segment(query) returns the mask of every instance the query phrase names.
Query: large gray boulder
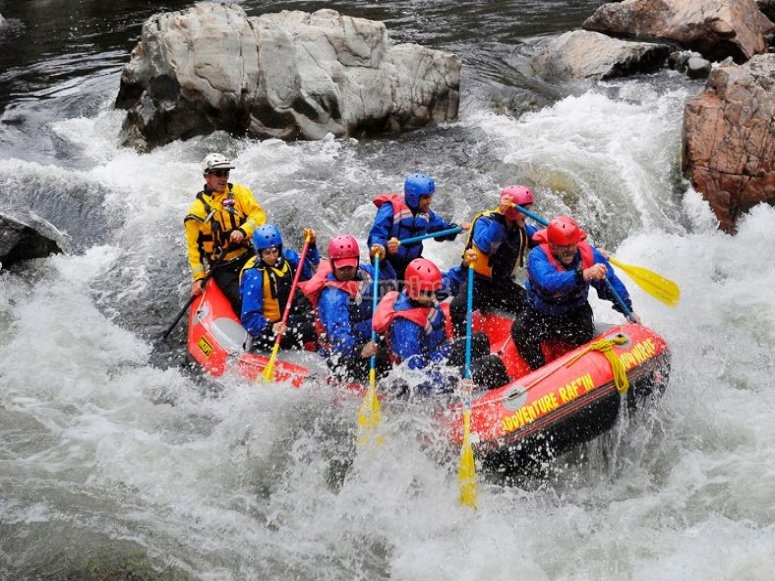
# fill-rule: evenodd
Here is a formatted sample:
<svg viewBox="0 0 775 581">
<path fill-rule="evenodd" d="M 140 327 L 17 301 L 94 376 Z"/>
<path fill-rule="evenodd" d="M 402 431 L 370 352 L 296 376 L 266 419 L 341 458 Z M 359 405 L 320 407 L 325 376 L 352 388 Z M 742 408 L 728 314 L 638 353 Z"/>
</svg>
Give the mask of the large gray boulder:
<svg viewBox="0 0 775 581">
<path fill-rule="evenodd" d="M 222 129 L 238 136 L 318 139 L 330 133 L 338 137 L 409 129 L 457 118 L 461 65 L 459 57 L 413 44 L 392 45 L 383 23 L 345 16 L 327 8 L 313 13 L 286 11 L 249 18 L 239 6 L 200 2 L 188 10 L 155 15 L 143 25 L 142 36 L 122 74 L 116 106 L 129 110 L 124 124 L 124 143 L 143 150 L 175 140 Z"/>
<path fill-rule="evenodd" d="M 660 68 L 665 64 L 672 49 L 669 45 L 652 43 L 623 41 L 595 32 L 579 30 L 565 33 L 547 43 L 531 63 L 532 71 L 545 78 L 603 80 L 635 74 L 652 72 Z"/>
<path fill-rule="evenodd" d="M 698 52 L 711 61 L 721 61 L 729 56 L 741 64 L 756 54 L 761 54 L 767 51 L 766 35 L 775 29 L 775 25 L 762 13 L 754 0 L 625 0 L 619 3 L 602 4 L 583 24 L 583 28 L 615 36 L 653 41 L 670 41 Z"/>
<path fill-rule="evenodd" d="M 765 202 L 775 205 L 775 54 L 757 55 L 744 65 L 737 65 L 729 61 L 713 69 L 708 78 L 705 91 L 687 102 L 684 113 L 683 136 L 683 166 L 684 174 L 709 203 L 725 231 L 734 232 L 736 222 L 740 215 L 758 203 Z"/>
</svg>

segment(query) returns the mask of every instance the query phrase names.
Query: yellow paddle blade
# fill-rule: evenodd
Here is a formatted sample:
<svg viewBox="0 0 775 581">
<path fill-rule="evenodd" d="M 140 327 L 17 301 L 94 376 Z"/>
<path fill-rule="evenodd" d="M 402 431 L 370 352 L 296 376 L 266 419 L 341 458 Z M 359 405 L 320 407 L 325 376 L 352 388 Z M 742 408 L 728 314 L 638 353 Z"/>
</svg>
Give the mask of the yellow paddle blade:
<svg viewBox="0 0 775 581">
<path fill-rule="evenodd" d="M 464 432 L 463 443 L 461 451 L 458 473 L 460 485 L 459 503 L 464 506 L 476 508 L 477 504 L 477 485 L 475 461 L 472 446 L 470 440 L 470 409 L 464 410 Z"/>
<path fill-rule="evenodd" d="M 262 374 L 264 381 L 272 381 L 274 378 L 274 366 L 279 350 L 280 345 L 278 340 L 276 341 L 273 348 L 270 358 L 265 367 Z"/>
<path fill-rule="evenodd" d="M 369 375 L 374 377 L 370 384 L 359 410 L 358 419 L 358 437 L 357 442 L 360 447 L 368 443 L 381 420 L 381 410 L 379 400 L 376 393 L 376 371 L 372 369 Z M 381 445 L 381 439 L 377 437 L 376 443 Z"/>
<path fill-rule="evenodd" d="M 609 262 L 621 269 L 625 273 L 646 292 L 658 300 L 670 306 L 676 306 L 680 299 L 680 289 L 676 283 L 646 268 L 624 264 L 612 257 L 608 257 Z"/>
</svg>

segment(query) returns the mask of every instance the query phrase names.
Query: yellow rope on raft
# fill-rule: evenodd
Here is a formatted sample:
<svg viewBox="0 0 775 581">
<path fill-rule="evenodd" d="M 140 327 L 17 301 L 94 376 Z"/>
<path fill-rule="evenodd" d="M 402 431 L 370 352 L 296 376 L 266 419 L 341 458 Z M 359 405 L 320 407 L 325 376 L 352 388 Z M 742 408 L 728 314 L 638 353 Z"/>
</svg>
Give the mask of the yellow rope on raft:
<svg viewBox="0 0 775 581">
<path fill-rule="evenodd" d="M 583 350 L 566 363 L 566 367 L 571 365 L 585 354 L 591 351 L 598 351 L 603 353 L 609 361 L 612 371 L 615 386 L 620 394 L 627 393 L 629 386 L 629 381 L 623 365 L 619 357 L 613 349 L 613 345 L 620 345 L 627 342 L 627 338 L 622 335 L 617 335 L 609 339 L 604 338 L 593 342 Z"/>
</svg>

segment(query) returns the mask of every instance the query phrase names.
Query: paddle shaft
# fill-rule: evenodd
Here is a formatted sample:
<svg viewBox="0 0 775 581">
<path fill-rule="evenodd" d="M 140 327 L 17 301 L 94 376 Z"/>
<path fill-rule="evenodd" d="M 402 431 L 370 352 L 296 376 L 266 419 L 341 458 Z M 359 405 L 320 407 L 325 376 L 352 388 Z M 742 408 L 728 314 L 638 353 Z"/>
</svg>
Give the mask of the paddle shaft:
<svg viewBox="0 0 775 581">
<path fill-rule="evenodd" d="M 375 256 L 374 264 L 373 283 L 372 294 L 373 292 L 372 303 L 372 313 L 376 313 L 378 302 L 379 286 L 380 256 L 378 252 Z M 370 385 L 375 387 L 376 381 L 376 355 L 370 355 Z M 377 338 L 377 334 L 372 325 L 371 334 L 371 342 L 376 344 Z"/>
<path fill-rule="evenodd" d="M 476 490 L 477 486 L 476 475 L 476 468 L 473 450 L 471 442 L 471 395 L 469 391 L 470 386 L 466 386 L 465 395 L 465 405 L 463 415 L 463 439 L 458 468 L 458 476 L 460 484 L 459 504 L 473 508 L 477 507 Z M 474 269 L 470 266 L 468 270 L 467 287 L 466 340 L 465 365 L 465 380 L 470 380 L 471 374 L 472 326 Z"/>
<path fill-rule="evenodd" d="M 160 338 L 162 340 L 166 340 L 169 335 L 176 326 L 196 298 L 196 295 L 191 295 L 182 308 L 178 313 L 175 319 L 161 335 Z M 209 277 L 204 277 L 206 278 L 202 280 L 206 283 Z"/>
<path fill-rule="evenodd" d="M 400 240 L 398 240 L 399 245 L 403 245 L 416 243 L 424 240 L 429 238 L 433 238 L 447 236 L 461 232 L 463 227 L 458 226 L 449 229 L 428 233 L 423 235 L 412 237 Z"/>
<path fill-rule="evenodd" d="M 473 267 L 468 267 L 467 284 L 467 300 L 466 323 L 466 337 L 465 360 L 465 368 L 464 372 L 466 380 L 471 378 L 471 371 L 472 333 L 473 292 L 474 280 L 474 271 Z"/>
<path fill-rule="evenodd" d="M 358 434 L 356 442 L 359 447 L 369 443 L 381 445 L 381 435 L 372 440 L 375 430 L 380 422 L 381 410 L 376 391 L 376 354 L 370 357 L 369 385 L 359 409 L 358 416 Z M 379 277 L 380 255 L 376 253 L 374 265 L 372 293 L 373 291 L 372 304 L 373 313 L 377 309 L 379 290 Z M 376 344 L 377 334 L 372 325 L 371 336 L 371 342 Z"/>
<path fill-rule="evenodd" d="M 286 324 L 291 310 L 295 293 L 310 243 L 310 235 L 307 235 L 302 250 L 292 284 L 282 317 L 280 323 Z M 285 333 L 279 333 L 275 338 L 273 346 L 269 360 L 265 366 L 261 377 L 266 381 L 271 381 L 274 377 L 274 364 L 280 349 L 280 343 Z M 272 325 L 275 323 L 268 323 Z"/>
<path fill-rule="evenodd" d="M 544 226 L 548 226 L 548 221 L 541 217 L 533 213 L 522 206 L 513 203 L 513 207 L 525 215 L 531 218 L 535 221 Z"/>
<path fill-rule="evenodd" d="M 310 236 L 308 235 L 303 246 L 296 271 L 281 320 L 281 323 L 286 324 L 292 307 L 293 301 L 303 267 L 310 244 Z M 275 345 L 279 346 L 279 344 L 284 334 L 280 332 L 275 339 Z"/>
</svg>

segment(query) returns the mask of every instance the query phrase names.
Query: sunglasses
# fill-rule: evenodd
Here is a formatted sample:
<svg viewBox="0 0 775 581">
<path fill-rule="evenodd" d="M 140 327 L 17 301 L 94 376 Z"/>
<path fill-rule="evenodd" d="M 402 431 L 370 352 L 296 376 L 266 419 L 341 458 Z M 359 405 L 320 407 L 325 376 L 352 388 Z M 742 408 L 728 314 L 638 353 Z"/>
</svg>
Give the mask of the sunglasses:
<svg viewBox="0 0 775 581">
<path fill-rule="evenodd" d="M 210 170 L 208 173 L 216 177 L 227 177 L 229 176 L 230 170 Z"/>
</svg>

